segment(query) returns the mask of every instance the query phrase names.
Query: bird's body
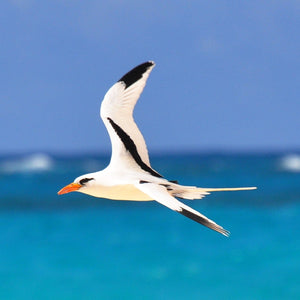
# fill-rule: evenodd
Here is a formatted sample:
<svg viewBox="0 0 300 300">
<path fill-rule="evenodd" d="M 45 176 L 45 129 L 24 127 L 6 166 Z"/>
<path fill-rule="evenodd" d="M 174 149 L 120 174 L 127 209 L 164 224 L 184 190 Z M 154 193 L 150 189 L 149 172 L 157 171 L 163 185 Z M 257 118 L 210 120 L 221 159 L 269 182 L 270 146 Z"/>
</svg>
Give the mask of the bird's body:
<svg viewBox="0 0 300 300">
<path fill-rule="evenodd" d="M 89 183 L 87 183 L 81 188 L 81 192 L 96 197 L 104 198 L 114 200 L 141 201 L 148 201 L 153 200 L 147 195 L 143 192 L 134 186 L 139 183 L 136 172 L 132 172 L 129 169 L 127 172 L 114 170 L 110 166 L 102 171 L 97 172 L 89 174 L 83 176 L 83 178 L 95 178 L 99 184 L 95 184 L 94 180 Z"/>
<path fill-rule="evenodd" d="M 100 115 L 108 131 L 112 145 L 112 152 L 110 164 L 104 170 L 97 172 L 83 175 L 75 179 L 76 180 L 59 191 L 60 194 L 76 191 L 84 193 L 92 196 L 116 200 L 147 201 L 155 200 L 171 209 L 180 213 L 190 218 L 199 223 L 228 236 L 229 232 L 208 218 L 186 205 L 175 198 L 190 199 L 200 199 L 211 192 L 216 191 L 248 190 L 256 188 L 201 188 L 190 186 L 183 186 L 174 181 L 170 181 L 166 179 L 151 167 L 146 144 L 142 135 L 134 121 L 133 116 L 133 111 L 136 103 L 146 83 L 148 77 L 154 66 L 154 62 L 149 61 L 138 66 L 126 74 L 115 84 L 109 89 L 104 98 L 101 105 Z"/>
</svg>

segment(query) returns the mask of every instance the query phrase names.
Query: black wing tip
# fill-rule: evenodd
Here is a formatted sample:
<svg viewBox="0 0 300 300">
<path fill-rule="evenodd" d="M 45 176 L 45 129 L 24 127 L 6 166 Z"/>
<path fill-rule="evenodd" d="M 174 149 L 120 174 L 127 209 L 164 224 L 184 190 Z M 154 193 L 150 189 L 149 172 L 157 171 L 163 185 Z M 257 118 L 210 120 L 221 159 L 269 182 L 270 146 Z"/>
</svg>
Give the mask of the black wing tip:
<svg viewBox="0 0 300 300">
<path fill-rule="evenodd" d="M 126 87 L 127 88 L 140 79 L 143 75 L 149 68 L 154 66 L 156 64 L 152 61 L 147 61 L 137 66 L 124 75 L 118 82 L 124 82 L 124 83 Z"/>
<path fill-rule="evenodd" d="M 181 207 L 181 211 L 177 211 L 181 214 L 191 219 L 196 222 L 220 233 L 227 237 L 229 237 L 231 233 L 220 226 L 216 224 L 210 222 L 206 219 L 189 211 L 184 208 Z"/>
</svg>

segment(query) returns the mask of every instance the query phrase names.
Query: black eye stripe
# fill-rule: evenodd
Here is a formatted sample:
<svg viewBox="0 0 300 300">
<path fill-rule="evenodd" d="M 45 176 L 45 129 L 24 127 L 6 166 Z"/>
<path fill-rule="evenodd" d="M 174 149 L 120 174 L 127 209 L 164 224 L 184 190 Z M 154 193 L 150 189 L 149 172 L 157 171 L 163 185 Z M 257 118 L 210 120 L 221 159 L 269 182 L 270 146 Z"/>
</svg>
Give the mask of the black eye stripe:
<svg viewBox="0 0 300 300">
<path fill-rule="evenodd" d="M 95 179 L 93 178 L 84 178 L 80 180 L 79 183 L 79 184 L 83 185 L 91 180 Z"/>
</svg>

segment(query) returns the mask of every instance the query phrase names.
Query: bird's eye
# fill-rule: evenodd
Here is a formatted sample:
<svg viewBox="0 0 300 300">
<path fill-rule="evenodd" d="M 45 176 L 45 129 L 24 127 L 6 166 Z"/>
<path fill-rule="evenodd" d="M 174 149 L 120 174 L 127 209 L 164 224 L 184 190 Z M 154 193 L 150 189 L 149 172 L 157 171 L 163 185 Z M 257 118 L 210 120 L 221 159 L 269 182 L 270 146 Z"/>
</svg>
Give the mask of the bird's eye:
<svg viewBox="0 0 300 300">
<path fill-rule="evenodd" d="M 80 180 L 79 183 L 79 184 L 83 185 L 91 180 L 93 180 L 93 178 L 84 178 Z"/>
</svg>

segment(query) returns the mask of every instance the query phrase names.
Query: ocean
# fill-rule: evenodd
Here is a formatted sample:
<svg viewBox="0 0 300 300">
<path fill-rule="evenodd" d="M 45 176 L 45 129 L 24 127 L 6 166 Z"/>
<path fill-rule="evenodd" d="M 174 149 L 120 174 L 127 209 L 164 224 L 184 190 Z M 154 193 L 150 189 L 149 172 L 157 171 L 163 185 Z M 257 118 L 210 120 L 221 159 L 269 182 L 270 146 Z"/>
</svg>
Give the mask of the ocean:
<svg viewBox="0 0 300 300">
<path fill-rule="evenodd" d="M 170 180 L 177 180 L 182 184 L 212 187 L 258 186 L 257 191 L 217 192 L 199 200 L 185 202 L 231 232 L 229 239 L 154 202 L 113 201 L 91 197 L 80 193 L 74 193 L 58 196 L 57 191 L 79 175 L 103 169 L 109 161 L 109 157 L 92 155 L 62 156 L 35 154 L 0 157 L 0 235 L 1 239 L 0 254 L 0 299 L 250 299 L 300 299 L 300 152 L 275 153 L 263 153 L 247 154 L 243 153 L 187 154 L 155 155 L 151 157 L 153 168 Z"/>
</svg>

